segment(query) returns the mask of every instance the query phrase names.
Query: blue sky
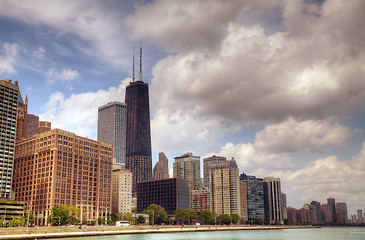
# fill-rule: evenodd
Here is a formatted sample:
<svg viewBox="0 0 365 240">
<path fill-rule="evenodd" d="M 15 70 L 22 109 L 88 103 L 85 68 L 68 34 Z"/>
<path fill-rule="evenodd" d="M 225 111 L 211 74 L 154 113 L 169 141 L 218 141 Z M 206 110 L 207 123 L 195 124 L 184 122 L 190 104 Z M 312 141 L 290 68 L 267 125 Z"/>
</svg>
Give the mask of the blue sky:
<svg viewBox="0 0 365 240">
<path fill-rule="evenodd" d="M 23 96 L 28 95 L 30 112 L 52 122 L 52 127 L 67 130 L 96 140 L 97 107 L 112 101 L 124 101 L 124 92 L 132 73 L 132 46 L 139 47 L 139 39 L 143 37 L 143 80 L 150 84 L 150 92 L 153 162 L 157 162 L 158 152 L 163 151 L 168 156 L 171 169 L 174 156 L 179 156 L 188 151 L 203 157 L 215 154 L 237 159 L 240 171 L 260 177 L 273 176 L 282 178 L 282 191 L 287 192 L 288 204 L 296 208 L 315 199 L 323 203 L 329 195 L 347 203 L 351 214 L 357 209 L 365 209 L 365 136 L 364 132 L 365 74 L 365 33 L 361 30 L 365 24 L 363 14 L 365 7 L 364 1 L 178 1 L 165 0 L 149 1 L 85 1 L 14 1 L 0 0 L 0 79 L 18 80 Z"/>
</svg>

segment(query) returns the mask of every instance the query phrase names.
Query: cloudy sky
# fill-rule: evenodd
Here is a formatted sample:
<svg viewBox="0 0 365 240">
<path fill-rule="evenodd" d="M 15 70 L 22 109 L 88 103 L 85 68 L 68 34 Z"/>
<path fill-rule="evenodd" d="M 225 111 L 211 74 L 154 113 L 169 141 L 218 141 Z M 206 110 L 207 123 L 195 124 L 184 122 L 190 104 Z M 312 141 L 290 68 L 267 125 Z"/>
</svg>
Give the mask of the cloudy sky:
<svg viewBox="0 0 365 240">
<path fill-rule="evenodd" d="M 29 101 L 28 112 L 52 123 L 52 127 L 67 130 L 96 140 L 97 108 L 110 101 L 124 101 L 125 86 L 129 84 L 132 73 L 132 47 L 139 47 L 139 39 L 143 38 L 143 81 L 150 83 L 151 126 L 152 130 L 153 162 L 157 162 L 158 152 L 163 151 L 169 158 L 171 168 L 174 157 L 189 152 L 204 157 L 214 154 L 236 159 L 242 172 L 260 177 L 273 176 L 281 178 L 283 191 L 287 193 L 288 205 L 299 207 L 314 200 L 324 203 L 329 195 L 348 204 L 349 213 L 354 213 L 356 209 L 365 209 L 365 83 L 365 0 L 294 1 L 214 0 L 175 1 L 171 0 L 141 1 L 96 0 L 58 1 L 32 1 L 0 0 L 0 79 L 18 80 L 23 96 L 28 95 Z"/>
</svg>

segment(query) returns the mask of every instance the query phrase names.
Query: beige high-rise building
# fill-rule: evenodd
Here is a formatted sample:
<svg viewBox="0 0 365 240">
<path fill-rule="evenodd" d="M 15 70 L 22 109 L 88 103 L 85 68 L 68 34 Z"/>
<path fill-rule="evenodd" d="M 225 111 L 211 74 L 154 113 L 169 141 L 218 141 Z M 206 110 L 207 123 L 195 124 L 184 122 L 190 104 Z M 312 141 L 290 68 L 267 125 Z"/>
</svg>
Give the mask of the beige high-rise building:
<svg viewBox="0 0 365 240">
<path fill-rule="evenodd" d="M 212 165 L 220 163 L 225 162 L 227 161 L 226 157 L 217 156 L 215 155 L 210 156 L 212 157 L 204 158 L 203 161 L 203 186 L 205 187 L 209 187 L 209 171 Z"/>
<path fill-rule="evenodd" d="M 241 218 L 242 214 L 242 210 L 241 197 L 239 175 L 239 170 L 235 160 L 233 159 L 228 161 L 212 165 L 209 174 L 210 205 L 210 210 L 214 212 L 219 215 L 224 214 L 230 215 L 234 213 L 238 214 Z"/>
<path fill-rule="evenodd" d="M 112 193 L 112 212 L 114 212 L 122 215 L 126 213 L 130 213 L 132 209 L 132 180 L 133 180 L 131 171 L 127 169 L 116 169 L 118 170 L 113 170 Z"/>
<path fill-rule="evenodd" d="M 173 177 L 188 180 L 190 191 L 198 189 L 201 185 L 200 172 L 200 158 L 199 156 L 195 156 L 194 157 L 192 153 L 187 153 L 179 157 L 175 157 L 175 161 L 173 164 Z"/>
<path fill-rule="evenodd" d="M 78 136 L 73 133 L 58 129 L 54 129 L 50 131 L 42 133 L 34 137 L 18 141 L 15 148 L 14 175 L 13 187 L 16 193 L 15 197 L 17 201 L 21 201 L 27 203 L 27 207 L 33 211 L 37 225 L 46 224 L 47 217 L 51 214 L 51 209 L 55 206 L 62 205 L 75 206 L 81 209 L 82 214 L 81 219 L 89 221 L 95 220 L 98 218 L 103 218 L 111 212 L 112 156 L 113 158 L 112 144 L 101 142 Z"/>
<path fill-rule="evenodd" d="M 168 165 L 168 160 L 164 153 L 160 151 L 159 156 L 159 160 L 160 161 L 156 162 L 154 169 L 153 167 L 153 179 L 156 180 L 160 180 L 169 178 Z"/>
<path fill-rule="evenodd" d="M 332 210 L 330 205 L 328 204 L 322 204 L 321 207 L 322 219 L 325 224 L 330 223 L 333 221 Z"/>
</svg>

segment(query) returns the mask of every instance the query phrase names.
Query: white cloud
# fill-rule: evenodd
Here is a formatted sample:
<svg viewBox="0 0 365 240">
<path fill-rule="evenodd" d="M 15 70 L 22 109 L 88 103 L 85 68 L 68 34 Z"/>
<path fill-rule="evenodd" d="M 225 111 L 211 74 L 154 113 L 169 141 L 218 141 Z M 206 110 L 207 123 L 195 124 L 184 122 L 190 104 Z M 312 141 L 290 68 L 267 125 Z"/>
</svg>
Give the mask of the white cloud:
<svg viewBox="0 0 365 240">
<path fill-rule="evenodd" d="M 48 102 L 46 104 L 44 113 L 40 115 L 40 119 L 52 122 L 52 128 L 59 128 L 64 130 L 73 132 L 81 136 L 92 138 L 96 138 L 96 132 L 95 132 L 97 121 L 97 115 L 98 107 L 112 101 L 124 101 L 125 86 L 130 82 L 130 79 L 124 79 L 118 87 L 119 88 L 112 87 L 107 90 L 99 90 L 96 92 L 90 92 L 78 94 L 73 94 L 67 98 L 60 92 L 56 92 L 51 95 Z"/>
<path fill-rule="evenodd" d="M 37 59 L 41 60 L 45 58 L 46 54 L 46 50 L 42 47 L 40 47 L 35 51 L 33 52 L 33 56 Z"/>
<path fill-rule="evenodd" d="M 267 125 L 265 128 L 257 133 L 255 139 L 255 147 L 266 152 L 277 153 L 287 153 L 296 152 L 304 150 L 307 150 L 311 152 L 319 152 L 324 150 L 324 148 L 332 146 L 339 147 L 344 146 L 346 139 L 350 136 L 350 131 L 348 127 L 337 124 L 330 125 L 330 123 L 323 121 L 307 120 L 301 122 L 289 117 L 287 120 L 278 124 Z"/>
<path fill-rule="evenodd" d="M 69 86 L 70 83 L 77 80 L 80 76 L 78 71 L 68 68 L 67 69 L 63 68 L 59 71 L 55 70 L 57 69 L 51 68 L 46 74 L 47 82 L 52 84 L 54 83 L 58 83 L 65 84 Z"/>
<path fill-rule="evenodd" d="M 4 43 L 1 50 L 0 51 L 0 74 L 11 74 L 16 73 L 16 70 L 14 69 L 14 65 L 17 59 L 19 52 L 19 47 L 17 43 L 10 43 L 6 42 L 8 43 Z"/>
</svg>

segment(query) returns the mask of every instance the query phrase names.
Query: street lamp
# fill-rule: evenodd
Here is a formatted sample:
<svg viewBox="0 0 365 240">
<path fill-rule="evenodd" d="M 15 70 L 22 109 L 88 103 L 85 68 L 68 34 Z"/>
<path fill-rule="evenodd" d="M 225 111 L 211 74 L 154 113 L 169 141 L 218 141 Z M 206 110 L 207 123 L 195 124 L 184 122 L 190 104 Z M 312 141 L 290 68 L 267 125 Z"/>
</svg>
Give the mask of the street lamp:
<svg viewBox="0 0 365 240">
<path fill-rule="evenodd" d="M 28 211 L 27 224 L 27 232 L 29 228 L 29 223 L 30 211 L 31 203 L 30 201 L 28 207 Z"/>
</svg>

